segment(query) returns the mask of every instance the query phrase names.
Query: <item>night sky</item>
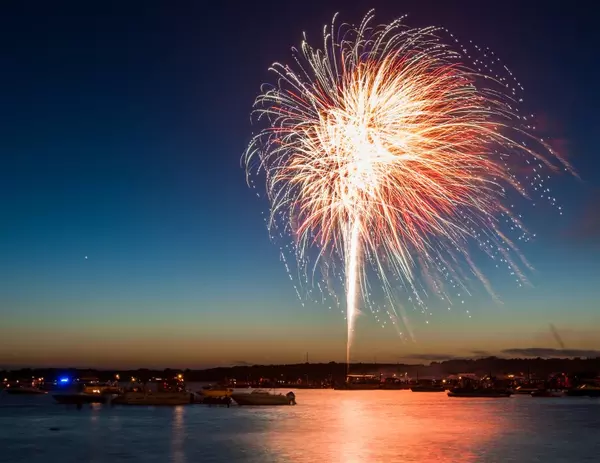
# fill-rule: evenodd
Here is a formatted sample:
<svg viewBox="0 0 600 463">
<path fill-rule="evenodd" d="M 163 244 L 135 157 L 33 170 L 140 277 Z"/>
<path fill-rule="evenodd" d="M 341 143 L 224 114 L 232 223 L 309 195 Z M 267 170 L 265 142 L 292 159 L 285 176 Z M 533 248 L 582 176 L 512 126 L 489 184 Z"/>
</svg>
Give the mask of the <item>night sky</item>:
<svg viewBox="0 0 600 463">
<path fill-rule="evenodd" d="M 600 159 L 597 148 L 600 66 L 598 58 L 600 35 L 592 12 L 567 1 L 555 7 L 549 2 L 437 2 L 412 2 L 240 2 L 108 2 L 5 2 L 0 9 L 0 132 L 0 256 L 0 366 L 32 365 L 198 367 L 218 364 L 301 362 L 308 351 L 311 362 L 345 359 L 345 322 L 341 313 L 316 304 L 301 306 L 260 215 L 268 207 L 247 187 L 240 159 L 253 131 L 248 112 L 262 82 L 273 80 L 266 68 L 274 61 L 290 61 L 290 46 L 299 44 L 304 30 L 313 44 L 320 45 L 322 28 L 338 10 L 347 22 L 357 22 L 374 6 L 378 22 L 388 22 L 408 12 L 410 26 L 443 25 L 461 38 L 495 50 L 525 86 L 526 107 L 538 116 L 539 126 L 578 170 L 581 180 L 564 175 L 554 177 L 551 185 L 565 212 L 561 216 L 552 208 L 528 209 L 524 220 L 538 240 L 521 248 L 536 269 L 531 278 L 534 288 L 496 287 L 505 305 L 497 306 L 488 297 L 469 300 L 472 319 L 460 313 L 436 313 L 430 325 L 411 315 L 416 340 L 403 342 L 392 329 L 378 327 L 368 314 L 360 318 L 353 357 L 358 361 L 432 360 L 442 357 L 528 352 L 528 348 L 560 348 L 548 325 L 554 324 L 568 350 L 600 349 L 600 192 Z"/>
</svg>

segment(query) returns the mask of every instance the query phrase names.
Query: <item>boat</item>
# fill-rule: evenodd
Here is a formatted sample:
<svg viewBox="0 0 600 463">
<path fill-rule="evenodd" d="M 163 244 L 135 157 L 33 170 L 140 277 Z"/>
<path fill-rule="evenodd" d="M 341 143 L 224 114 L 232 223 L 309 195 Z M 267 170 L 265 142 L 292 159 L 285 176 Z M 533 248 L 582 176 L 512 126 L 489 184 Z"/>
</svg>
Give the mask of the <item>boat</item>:
<svg viewBox="0 0 600 463">
<path fill-rule="evenodd" d="M 372 390 L 381 388 L 381 381 L 379 376 L 371 375 L 347 375 L 345 383 L 341 385 L 334 386 L 334 390 Z"/>
<path fill-rule="evenodd" d="M 158 392 L 154 393 L 150 391 L 128 391 L 115 398 L 112 402 L 113 404 L 126 405 L 186 405 L 194 402 L 194 394 L 187 392 Z"/>
<path fill-rule="evenodd" d="M 406 390 L 410 388 L 409 382 L 400 380 L 399 378 L 392 377 L 390 378 L 386 378 L 380 385 L 380 389 L 391 390 Z"/>
<path fill-rule="evenodd" d="M 289 392 L 285 395 L 281 394 L 275 394 L 262 390 L 255 390 L 250 393 L 232 393 L 231 398 L 239 405 L 296 405 L 295 396 L 294 392 Z"/>
<path fill-rule="evenodd" d="M 486 388 L 455 388 L 448 391 L 448 397 L 470 397 L 495 398 L 510 397 L 512 392 L 504 389 Z"/>
<path fill-rule="evenodd" d="M 224 397 L 231 397 L 232 393 L 233 393 L 233 389 L 222 386 L 215 385 L 205 386 L 197 393 L 205 397 L 219 398 Z"/>
<path fill-rule="evenodd" d="M 109 403 L 123 391 L 116 383 L 101 383 L 95 378 L 84 383 L 80 383 L 75 386 L 75 391 L 59 393 L 53 395 L 54 400 L 61 404 L 74 404 L 78 405 L 96 403 Z"/>
<path fill-rule="evenodd" d="M 533 397 L 545 397 L 547 398 L 562 397 L 566 394 L 563 390 L 543 389 L 539 389 L 539 390 L 532 392 L 531 395 Z"/>
<path fill-rule="evenodd" d="M 145 385 L 133 381 L 130 388 L 115 398 L 112 402 L 113 404 L 128 405 L 183 405 L 190 404 L 195 402 L 195 394 L 187 390 L 182 374 L 179 374 L 173 378 L 161 380 L 156 391 L 149 390 Z"/>
<path fill-rule="evenodd" d="M 120 387 L 113 385 L 109 384 L 103 385 L 85 385 L 83 388 L 82 393 L 88 394 L 105 395 L 119 394 L 123 391 Z"/>
<path fill-rule="evenodd" d="M 415 386 L 410 387 L 411 392 L 444 392 L 446 391 L 446 387 L 442 386 L 432 385 L 417 385 Z"/>
</svg>

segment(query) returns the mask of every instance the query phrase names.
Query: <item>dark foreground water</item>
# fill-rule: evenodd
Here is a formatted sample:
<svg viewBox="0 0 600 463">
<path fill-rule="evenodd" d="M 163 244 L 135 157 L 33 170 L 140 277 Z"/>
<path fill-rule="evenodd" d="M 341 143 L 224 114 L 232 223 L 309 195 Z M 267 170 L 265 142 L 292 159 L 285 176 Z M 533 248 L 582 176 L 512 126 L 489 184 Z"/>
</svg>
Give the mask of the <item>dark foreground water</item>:
<svg viewBox="0 0 600 463">
<path fill-rule="evenodd" d="M 409 391 L 358 391 L 300 390 L 296 392 L 298 405 L 272 408 L 183 406 L 179 407 L 129 407 L 87 406 L 81 410 L 53 403 L 52 396 L 17 397 L 0 394 L 0 461 L 13 463 L 86 462 L 92 463 L 155 462 L 194 463 L 217 462 L 349 462 L 538 462 L 551 463 L 600 462 L 600 399 L 580 398 L 545 399 L 525 396 L 506 399 L 469 399 L 451 398 L 439 393 L 413 393 Z"/>
</svg>

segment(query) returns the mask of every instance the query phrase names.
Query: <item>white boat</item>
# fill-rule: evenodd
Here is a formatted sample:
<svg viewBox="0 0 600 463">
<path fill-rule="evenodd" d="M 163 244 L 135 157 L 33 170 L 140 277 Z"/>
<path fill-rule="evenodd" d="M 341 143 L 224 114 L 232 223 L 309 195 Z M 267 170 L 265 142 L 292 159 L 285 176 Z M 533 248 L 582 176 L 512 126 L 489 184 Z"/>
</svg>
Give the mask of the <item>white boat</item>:
<svg viewBox="0 0 600 463">
<path fill-rule="evenodd" d="M 119 396 L 113 400 L 113 404 L 132 405 L 185 405 L 193 402 L 193 394 L 186 392 L 158 392 L 154 393 L 147 391 L 143 391 L 141 392 L 126 392 Z"/>
<path fill-rule="evenodd" d="M 275 394 L 262 390 L 255 390 L 250 393 L 232 393 L 231 398 L 239 405 L 296 405 L 295 396 L 294 392 L 289 392 L 285 395 L 281 394 Z"/>
</svg>

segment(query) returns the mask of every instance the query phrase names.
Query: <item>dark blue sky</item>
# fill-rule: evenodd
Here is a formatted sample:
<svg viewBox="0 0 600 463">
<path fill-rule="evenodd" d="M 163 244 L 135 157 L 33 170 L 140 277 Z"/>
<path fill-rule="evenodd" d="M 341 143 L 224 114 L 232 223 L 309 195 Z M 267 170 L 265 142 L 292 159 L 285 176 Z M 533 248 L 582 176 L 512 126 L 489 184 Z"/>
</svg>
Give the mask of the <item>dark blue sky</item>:
<svg viewBox="0 0 600 463">
<path fill-rule="evenodd" d="M 600 159 L 596 153 L 600 100 L 599 35 L 592 12 L 562 2 L 563 7 L 529 2 L 425 2 L 326 2 L 223 2 L 213 5 L 190 1 L 158 2 L 8 2 L 0 8 L 1 61 L 0 182 L 0 364 L 183 365 L 301 360 L 308 349 L 316 360 L 342 359 L 345 345 L 343 316 L 316 305 L 301 307 L 260 217 L 266 206 L 248 190 L 239 160 L 252 132 L 248 113 L 261 83 L 271 79 L 266 69 L 274 61 L 289 61 L 289 48 L 300 43 L 302 31 L 317 45 L 323 27 L 337 10 L 350 22 L 357 21 L 373 6 L 381 23 L 408 12 L 410 25 L 443 25 L 458 36 L 495 50 L 525 85 L 527 108 L 539 115 L 540 125 L 574 164 L 583 180 L 555 177 L 553 186 L 566 211 L 561 217 L 552 210 L 538 211 L 525 222 L 539 235 L 538 242 L 523 250 L 536 268 L 533 289 L 498 288 L 506 303 L 500 309 L 483 300 L 472 301 L 473 320 L 440 313 L 438 326 L 426 326 L 415 318 L 416 342 L 401 343 L 392 330 L 377 329 L 366 317 L 360 320 L 356 356 L 392 360 L 426 354 L 468 355 L 471 350 L 499 351 L 519 347 L 554 347 L 547 323 L 556 323 L 571 348 L 598 349 L 595 333 L 600 327 L 598 275 L 600 232 Z"/>
</svg>

